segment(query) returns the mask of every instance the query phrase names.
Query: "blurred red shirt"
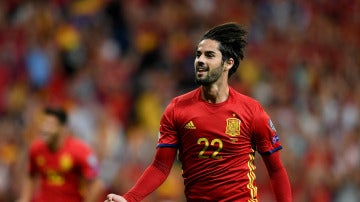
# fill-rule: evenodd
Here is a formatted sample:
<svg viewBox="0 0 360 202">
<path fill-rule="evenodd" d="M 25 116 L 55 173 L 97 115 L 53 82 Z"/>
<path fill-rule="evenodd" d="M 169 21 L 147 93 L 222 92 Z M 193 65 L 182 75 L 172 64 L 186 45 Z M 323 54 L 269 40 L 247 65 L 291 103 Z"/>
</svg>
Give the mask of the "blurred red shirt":
<svg viewBox="0 0 360 202">
<path fill-rule="evenodd" d="M 35 202 L 43 202 L 47 201 L 58 202 L 78 202 L 83 201 L 82 191 L 81 188 L 87 180 L 91 180 L 97 177 L 98 173 L 98 161 L 91 149 L 91 148 L 81 141 L 73 137 L 70 136 L 65 139 L 64 143 L 58 151 L 51 151 L 43 140 L 37 140 L 30 146 L 30 163 L 29 167 L 31 176 L 40 176 L 40 181 L 39 186 L 33 200 Z"/>
</svg>

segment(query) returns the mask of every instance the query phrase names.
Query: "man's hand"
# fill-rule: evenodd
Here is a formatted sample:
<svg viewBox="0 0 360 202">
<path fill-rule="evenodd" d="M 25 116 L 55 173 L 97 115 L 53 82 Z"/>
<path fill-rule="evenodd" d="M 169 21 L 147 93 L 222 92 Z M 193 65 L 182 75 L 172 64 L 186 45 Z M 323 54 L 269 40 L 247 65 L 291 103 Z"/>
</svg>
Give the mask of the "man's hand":
<svg viewBox="0 0 360 202">
<path fill-rule="evenodd" d="M 123 197 L 119 195 L 114 194 L 111 194 L 107 195 L 107 200 L 103 201 L 106 202 L 127 202 L 127 200 Z"/>
</svg>

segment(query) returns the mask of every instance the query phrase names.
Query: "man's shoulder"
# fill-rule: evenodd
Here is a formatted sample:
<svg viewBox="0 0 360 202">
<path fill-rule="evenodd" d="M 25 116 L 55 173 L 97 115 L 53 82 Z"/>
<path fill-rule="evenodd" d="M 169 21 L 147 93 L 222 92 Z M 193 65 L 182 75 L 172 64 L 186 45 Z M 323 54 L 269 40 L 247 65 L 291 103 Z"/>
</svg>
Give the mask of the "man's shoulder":
<svg viewBox="0 0 360 202">
<path fill-rule="evenodd" d="M 80 139 L 79 138 L 72 135 L 67 137 L 65 144 L 62 151 L 71 155 L 78 161 L 82 161 L 88 157 L 89 157 L 89 155 L 93 154 L 93 150 L 92 149 L 84 140 Z"/>
<path fill-rule="evenodd" d="M 233 101 L 243 103 L 241 104 L 254 105 L 260 105 L 260 104 L 256 99 L 249 96 L 241 93 L 232 88 L 230 88 L 231 94 L 232 94 L 234 98 Z"/>
<path fill-rule="evenodd" d="M 75 135 L 68 135 L 70 136 L 66 137 L 66 146 L 69 148 L 76 148 L 76 150 L 81 150 L 87 148 L 85 149 L 89 148 L 89 146 L 84 140 L 80 139 L 79 138 L 74 136 Z"/>
<path fill-rule="evenodd" d="M 180 95 L 173 98 L 172 102 L 176 103 L 180 104 L 178 103 L 182 103 L 193 102 L 195 100 L 197 100 L 197 96 L 200 90 L 201 89 L 197 88 L 191 91 Z"/>
<path fill-rule="evenodd" d="M 38 151 L 44 148 L 46 148 L 46 144 L 43 140 L 39 138 L 40 139 L 37 139 L 33 140 L 30 144 L 30 148 L 29 146 L 30 151 Z"/>
</svg>

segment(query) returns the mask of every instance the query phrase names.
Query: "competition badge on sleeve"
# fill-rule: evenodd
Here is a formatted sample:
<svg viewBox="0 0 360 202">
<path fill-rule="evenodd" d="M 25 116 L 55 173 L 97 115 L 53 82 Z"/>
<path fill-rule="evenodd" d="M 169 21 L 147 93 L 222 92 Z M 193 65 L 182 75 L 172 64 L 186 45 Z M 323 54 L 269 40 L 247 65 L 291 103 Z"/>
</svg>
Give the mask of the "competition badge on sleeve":
<svg viewBox="0 0 360 202">
<path fill-rule="evenodd" d="M 276 129 L 272 121 L 271 120 L 270 118 L 269 121 L 269 125 L 271 129 L 275 132 L 276 132 Z"/>
<path fill-rule="evenodd" d="M 94 154 L 90 154 L 87 158 L 87 163 L 89 166 L 90 167 L 95 170 L 97 170 L 99 165 L 98 166 L 98 161 L 95 155 Z"/>
<path fill-rule="evenodd" d="M 270 118 L 269 120 L 269 124 L 270 128 L 274 131 L 274 135 L 272 137 L 272 144 L 274 144 L 278 142 L 279 140 L 279 138 L 277 134 L 275 133 L 277 132 L 275 127 L 272 121 L 271 120 Z"/>
</svg>

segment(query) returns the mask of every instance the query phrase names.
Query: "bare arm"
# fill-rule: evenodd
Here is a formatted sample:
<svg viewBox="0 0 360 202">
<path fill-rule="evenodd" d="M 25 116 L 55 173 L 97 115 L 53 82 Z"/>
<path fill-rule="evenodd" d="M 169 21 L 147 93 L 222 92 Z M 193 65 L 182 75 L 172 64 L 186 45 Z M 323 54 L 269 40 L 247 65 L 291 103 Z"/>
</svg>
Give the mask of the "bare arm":
<svg viewBox="0 0 360 202">
<path fill-rule="evenodd" d="M 27 174 L 23 181 L 22 186 L 20 198 L 17 202 L 30 202 L 32 198 L 34 190 L 34 189 L 36 186 L 36 177 L 33 177 Z"/>
<path fill-rule="evenodd" d="M 291 202 L 292 200 L 291 189 L 289 180 L 285 169 L 281 161 L 280 156 L 280 152 L 275 152 L 275 153 L 268 155 L 266 155 L 262 156 L 264 162 L 268 171 L 270 178 L 272 189 L 275 195 L 276 201 L 279 202 Z"/>
<path fill-rule="evenodd" d="M 87 186 L 86 193 L 84 198 L 84 202 L 95 202 L 99 201 L 99 198 L 102 193 L 103 193 L 104 189 L 104 185 L 100 179 L 96 178 L 97 179 L 90 180 L 87 182 Z"/>
</svg>

